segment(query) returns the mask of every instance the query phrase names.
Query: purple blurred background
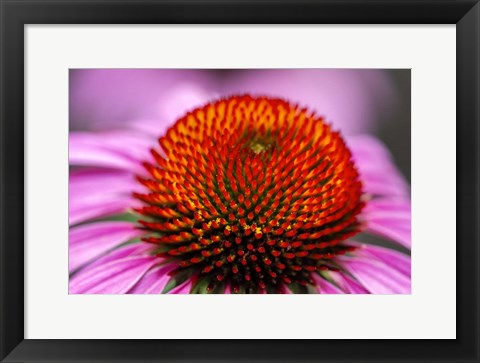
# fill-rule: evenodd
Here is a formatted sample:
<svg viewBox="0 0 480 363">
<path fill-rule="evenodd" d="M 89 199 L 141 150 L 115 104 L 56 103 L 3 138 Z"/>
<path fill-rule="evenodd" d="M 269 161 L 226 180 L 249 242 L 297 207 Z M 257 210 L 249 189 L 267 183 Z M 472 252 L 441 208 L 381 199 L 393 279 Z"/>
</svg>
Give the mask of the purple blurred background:
<svg viewBox="0 0 480 363">
<path fill-rule="evenodd" d="M 253 70 L 186 70 L 164 69 L 71 69 L 70 74 L 69 94 L 70 108 L 70 130 L 85 130 L 142 129 L 156 136 L 162 135 L 167 127 L 189 110 L 215 99 L 235 94 L 261 95 L 284 98 L 316 112 L 347 136 L 365 133 L 376 135 L 387 145 L 404 175 L 410 180 L 411 137 L 410 106 L 410 70 L 317 69 Z"/>
</svg>

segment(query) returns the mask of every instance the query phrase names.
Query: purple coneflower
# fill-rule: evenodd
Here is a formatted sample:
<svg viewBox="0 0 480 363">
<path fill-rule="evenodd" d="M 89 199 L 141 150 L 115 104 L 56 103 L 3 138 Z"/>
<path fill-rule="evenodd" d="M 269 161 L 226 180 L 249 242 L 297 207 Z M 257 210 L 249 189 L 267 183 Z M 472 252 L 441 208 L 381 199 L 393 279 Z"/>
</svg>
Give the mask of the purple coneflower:
<svg viewBox="0 0 480 363">
<path fill-rule="evenodd" d="M 390 155 L 380 142 L 369 136 L 355 136 L 345 140 L 321 118 L 283 100 L 262 97 L 238 96 L 213 102 L 188 113 L 167 130 L 157 143 L 142 132 L 72 132 L 70 136 L 70 233 L 69 248 L 70 294 L 91 294 L 230 293 L 348 293 L 401 294 L 410 293 L 410 203 L 407 185 L 393 164 Z M 387 241 L 383 246 L 360 242 L 365 235 L 378 236 Z"/>
</svg>

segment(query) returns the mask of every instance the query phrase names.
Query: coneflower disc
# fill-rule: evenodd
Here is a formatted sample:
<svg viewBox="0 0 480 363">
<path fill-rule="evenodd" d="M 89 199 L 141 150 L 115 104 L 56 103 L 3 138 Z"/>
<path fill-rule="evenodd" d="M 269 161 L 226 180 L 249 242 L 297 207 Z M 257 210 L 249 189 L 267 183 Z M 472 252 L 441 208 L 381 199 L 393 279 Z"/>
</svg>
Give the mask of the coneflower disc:
<svg viewBox="0 0 480 363">
<path fill-rule="evenodd" d="M 342 242 L 359 231 L 360 225 L 357 217 L 362 208 L 362 186 L 350 152 L 338 132 L 334 132 L 322 118 L 283 100 L 260 97 L 241 96 L 216 101 L 193 111 L 177 121 L 159 140 L 161 148 L 152 151 L 156 163 L 144 163 L 150 177 L 138 177 L 139 181 L 149 189 L 149 194 L 135 194 L 146 205 L 136 211 L 144 216 L 139 222 L 147 232 L 145 241 L 158 245 L 157 253 L 179 263 L 175 274 L 187 274 L 208 291 L 223 292 L 227 286 L 234 292 L 254 293 L 263 292 L 282 292 L 286 286 L 292 289 L 313 284 L 312 274 L 324 270 L 337 269 L 334 257 L 347 252 L 352 248 Z"/>
</svg>

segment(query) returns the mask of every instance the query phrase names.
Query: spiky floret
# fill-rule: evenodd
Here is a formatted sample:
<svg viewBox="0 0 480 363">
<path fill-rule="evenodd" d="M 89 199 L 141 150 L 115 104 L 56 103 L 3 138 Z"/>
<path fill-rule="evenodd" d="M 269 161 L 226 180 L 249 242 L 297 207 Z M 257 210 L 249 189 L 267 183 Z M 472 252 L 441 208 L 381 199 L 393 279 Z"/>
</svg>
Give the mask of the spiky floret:
<svg viewBox="0 0 480 363">
<path fill-rule="evenodd" d="M 294 291 L 313 283 L 312 274 L 323 270 L 336 269 L 335 257 L 352 249 L 341 242 L 359 231 L 360 224 L 357 217 L 362 208 L 362 186 L 348 149 L 338 132 L 333 132 L 323 119 L 282 100 L 260 97 L 240 96 L 216 101 L 193 111 L 177 121 L 159 140 L 161 150 L 151 150 L 156 163 L 144 163 L 150 177 L 137 179 L 152 192 L 135 196 L 147 204 L 136 211 L 146 217 L 138 222 L 148 232 L 145 241 L 158 245 L 157 253 L 178 262 L 176 273 L 187 275 L 209 291 L 222 292 L 227 284 L 235 292 L 281 292 L 286 284 Z"/>
</svg>

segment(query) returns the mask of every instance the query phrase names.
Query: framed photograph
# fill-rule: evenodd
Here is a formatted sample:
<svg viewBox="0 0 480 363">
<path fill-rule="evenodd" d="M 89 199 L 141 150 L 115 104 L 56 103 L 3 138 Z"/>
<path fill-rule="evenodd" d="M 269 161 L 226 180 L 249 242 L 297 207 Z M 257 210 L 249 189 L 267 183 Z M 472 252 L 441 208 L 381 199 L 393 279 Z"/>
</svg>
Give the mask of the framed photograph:
<svg viewBox="0 0 480 363">
<path fill-rule="evenodd" d="M 479 362 L 478 266 L 480 11 L 479 1 L 295 1 L 247 2 L 175 1 L 2 1 L 1 6 L 1 259 L 0 359 L 6 362 L 82 361 L 381 362 Z"/>
</svg>

